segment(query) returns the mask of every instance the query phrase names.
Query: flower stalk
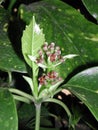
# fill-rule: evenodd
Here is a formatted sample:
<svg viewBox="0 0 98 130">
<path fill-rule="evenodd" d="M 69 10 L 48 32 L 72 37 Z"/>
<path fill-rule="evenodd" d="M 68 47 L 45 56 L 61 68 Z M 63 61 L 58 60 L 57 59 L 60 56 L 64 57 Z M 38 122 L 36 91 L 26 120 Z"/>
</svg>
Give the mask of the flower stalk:
<svg viewBox="0 0 98 130">
<path fill-rule="evenodd" d="M 35 104 L 36 114 L 35 129 L 36 130 L 40 130 L 40 119 L 41 107 L 41 103 L 37 104 Z"/>
</svg>

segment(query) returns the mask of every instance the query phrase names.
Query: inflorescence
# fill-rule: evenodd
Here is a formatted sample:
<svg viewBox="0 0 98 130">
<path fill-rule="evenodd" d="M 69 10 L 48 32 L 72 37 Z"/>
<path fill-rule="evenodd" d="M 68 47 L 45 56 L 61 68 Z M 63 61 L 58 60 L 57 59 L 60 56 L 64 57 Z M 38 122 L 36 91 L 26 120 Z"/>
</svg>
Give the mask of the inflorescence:
<svg viewBox="0 0 98 130">
<path fill-rule="evenodd" d="M 39 55 L 38 59 L 37 57 L 36 59 L 36 63 L 39 64 L 43 64 L 50 67 L 53 65 L 63 62 L 64 62 L 64 60 L 62 56 L 61 55 L 61 51 L 59 46 L 55 46 L 55 43 L 52 42 L 49 46 L 47 42 L 45 42 L 41 50 L 40 49 L 38 53 Z M 46 74 L 44 74 L 40 77 L 39 77 L 38 81 L 39 79 L 39 83 L 42 87 L 42 85 L 46 85 L 51 84 L 51 85 L 55 84 L 60 81 L 62 81 L 62 79 L 63 78 L 59 77 L 58 73 L 54 71 L 51 71 Z"/>
<path fill-rule="evenodd" d="M 71 54 L 63 56 L 61 54 L 61 49 L 60 47 L 55 45 L 55 43 L 51 42 L 53 43 L 49 44 L 46 42 L 45 42 L 41 49 L 38 51 L 38 55 L 37 57 L 35 56 L 30 56 L 29 54 L 29 58 L 34 62 L 40 67 L 44 70 L 44 74 L 40 77 L 38 78 L 39 84 L 40 86 L 45 85 L 45 86 L 48 85 L 53 85 L 61 81 L 63 81 L 61 77 L 60 78 L 58 73 L 54 71 L 56 66 L 60 65 L 62 63 L 67 59 L 73 58 L 74 57 L 78 55 L 72 54 Z"/>
<path fill-rule="evenodd" d="M 40 78 L 39 76 L 39 80 L 38 78 L 40 86 L 45 85 L 49 85 L 49 84 L 53 85 L 60 81 L 62 81 L 62 80 L 61 76 L 60 78 L 57 72 L 53 71 L 50 71 L 52 72 L 48 72 L 47 74 L 43 74 Z"/>
<path fill-rule="evenodd" d="M 64 59 L 62 55 L 61 57 L 61 51 L 59 46 L 55 46 L 55 43 L 51 43 L 49 46 L 47 42 L 45 42 L 41 50 L 39 50 L 38 55 L 39 53 L 39 57 L 36 59 L 36 63 L 39 64 L 43 64 L 45 65 L 49 64 L 47 65 L 56 64 L 60 62 L 64 62 Z"/>
</svg>

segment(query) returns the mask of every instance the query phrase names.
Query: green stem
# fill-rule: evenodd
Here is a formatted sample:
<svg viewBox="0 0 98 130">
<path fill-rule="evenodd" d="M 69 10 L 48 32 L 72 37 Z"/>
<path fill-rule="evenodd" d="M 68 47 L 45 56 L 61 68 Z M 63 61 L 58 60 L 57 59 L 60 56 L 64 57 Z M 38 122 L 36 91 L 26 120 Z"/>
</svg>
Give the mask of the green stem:
<svg viewBox="0 0 98 130">
<path fill-rule="evenodd" d="M 34 91 L 35 98 L 37 99 L 38 93 L 38 86 L 37 81 L 38 83 L 37 78 L 37 77 L 35 73 L 37 73 L 36 70 L 34 74 L 33 72 L 33 78 L 31 79 L 33 79 Z"/>
<path fill-rule="evenodd" d="M 9 70 L 8 75 L 8 79 L 9 87 L 11 85 L 12 81 L 12 74 Z"/>
<path fill-rule="evenodd" d="M 35 130 L 40 130 L 40 119 L 41 107 L 41 103 L 39 104 L 35 104 L 36 112 L 36 119 L 35 126 Z"/>
</svg>

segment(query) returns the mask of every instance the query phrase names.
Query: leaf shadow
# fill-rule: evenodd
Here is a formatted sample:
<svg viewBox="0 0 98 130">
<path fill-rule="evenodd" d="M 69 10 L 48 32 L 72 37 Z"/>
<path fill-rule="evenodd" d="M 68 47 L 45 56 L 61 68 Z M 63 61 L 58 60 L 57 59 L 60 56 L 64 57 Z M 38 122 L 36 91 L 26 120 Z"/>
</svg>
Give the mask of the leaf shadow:
<svg viewBox="0 0 98 130">
<path fill-rule="evenodd" d="M 25 22 L 24 22 L 18 18 L 15 18 L 9 21 L 8 34 L 10 40 L 12 44 L 12 46 L 15 52 L 22 61 L 24 59 L 22 54 L 21 43 L 22 45 L 21 40 L 21 39 L 23 32 L 23 31 L 25 28 Z"/>
</svg>

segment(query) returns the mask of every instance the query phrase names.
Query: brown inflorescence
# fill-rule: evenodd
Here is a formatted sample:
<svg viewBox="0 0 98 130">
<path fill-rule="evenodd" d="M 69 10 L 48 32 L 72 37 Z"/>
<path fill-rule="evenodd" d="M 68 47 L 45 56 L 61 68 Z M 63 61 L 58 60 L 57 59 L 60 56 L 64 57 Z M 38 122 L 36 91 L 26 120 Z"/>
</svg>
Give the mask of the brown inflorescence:
<svg viewBox="0 0 98 130">
<path fill-rule="evenodd" d="M 52 72 L 48 72 L 47 74 L 44 74 L 40 77 L 39 77 L 38 81 L 39 79 L 39 83 L 42 87 L 42 85 L 47 85 L 49 83 L 50 84 L 51 82 L 52 85 L 62 80 L 61 76 L 60 78 L 57 72 L 53 71 L 50 71 Z"/>
</svg>

